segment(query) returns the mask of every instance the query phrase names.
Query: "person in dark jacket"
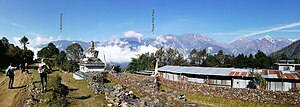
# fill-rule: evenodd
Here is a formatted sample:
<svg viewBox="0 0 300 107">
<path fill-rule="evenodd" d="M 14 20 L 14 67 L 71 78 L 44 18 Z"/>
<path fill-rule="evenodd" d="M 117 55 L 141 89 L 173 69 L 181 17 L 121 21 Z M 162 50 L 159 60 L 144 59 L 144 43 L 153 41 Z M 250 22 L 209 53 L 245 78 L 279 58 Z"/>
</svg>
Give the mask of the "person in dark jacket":
<svg viewBox="0 0 300 107">
<path fill-rule="evenodd" d="M 14 76 L 14 71 L 16 68 L 17 67 L 13 67 L 11 63 L 10 65 L 6 70 L 6 76 L 10 77 L 9 78 L 9 84 L 8 88 L 11 89 L 13 88 Z"/>
</svg>

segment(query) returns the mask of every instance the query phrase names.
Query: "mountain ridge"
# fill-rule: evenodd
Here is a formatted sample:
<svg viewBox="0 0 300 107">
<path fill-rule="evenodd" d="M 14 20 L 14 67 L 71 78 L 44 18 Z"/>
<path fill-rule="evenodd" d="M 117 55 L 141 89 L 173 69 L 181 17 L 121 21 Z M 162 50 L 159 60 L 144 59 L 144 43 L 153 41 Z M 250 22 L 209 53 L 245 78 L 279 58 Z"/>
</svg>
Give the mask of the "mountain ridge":
<svg viewBox="0 0 300 107">
<path fill-rule="evenodd" d="M 128 49 L 131 51 L 139 51 L 140 47 L 145 46 L 152 46 L 156 48 L 164 47 L 164 49 L 173 48 L 178 50 L 186 57 L 193 48 L 200 50 L 207 49 L 207 52 L 211 54 L 217 53 L 217 51 L 222 50 L 228 54 L 232 54 L 236 55 L 242 53 L 247 55 L 251 54 L 255 54 L 259 49 L 268 55 L 285 47 L 291 44 L 293 42 L 286 38 L 273 38 L 270 36 L 265 36 L 261 38 L 255 39 L 244 37 L 236 39 L 229 43 L 220 42 L 213 39 L 209 37 L 198 34 L 190 33 L 179 35 L 170 34 L 166 35 L 158 36 L 154 38 L 142 38 L 126 37 L 118 38 L 110 40 L 104 42 L 94 41 L 96 47 L 103 47 L 116 46 L 122 49 Z M 82 46 L 84 50 L 87 50 L 89 46 L 89 42 L 77 41 L 60 40 L 52 42 L 61 50 L 65 50 L 67 46 L 68 46 L 74 42 L 78 43 Z M 39 48 L 43 48 L 42 44 Z"/>
<path fill-rule="evenodd" d="M 271 56 L 274 56 L 276 58 L 281 58 L 279 57 L 283 54 L 286 54 L 287 58 L 291 59 L 300 58 L 300 40 L 298 40 L 289 45 L 271 54 Z"/>
</svg>

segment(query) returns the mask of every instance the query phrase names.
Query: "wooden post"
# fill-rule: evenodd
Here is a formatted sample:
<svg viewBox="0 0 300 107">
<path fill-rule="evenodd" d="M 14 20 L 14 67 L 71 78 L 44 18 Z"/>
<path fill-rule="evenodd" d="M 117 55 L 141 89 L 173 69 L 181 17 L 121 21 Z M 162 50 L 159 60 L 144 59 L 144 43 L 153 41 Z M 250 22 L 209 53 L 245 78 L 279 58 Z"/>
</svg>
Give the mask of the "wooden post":
<svg viewBox="0 0 300 107">
<path fill-rule="evenodd" d="M 234 80 L 235 79 L 231 78 L 231 88 L 233 88 L 233 84 Z"/>
<path fill-rule="evenodd" d="M 209 85 L 209 78 L 207 74 L 207 78 L 205 79 L 207 79 L 206 84 Z"/>
<path fill-rule="evenodd" d="M 282 81 L 281 91 L 283 91 L 284 84 L 283 83 L 283 78 Z"/>
</svg>

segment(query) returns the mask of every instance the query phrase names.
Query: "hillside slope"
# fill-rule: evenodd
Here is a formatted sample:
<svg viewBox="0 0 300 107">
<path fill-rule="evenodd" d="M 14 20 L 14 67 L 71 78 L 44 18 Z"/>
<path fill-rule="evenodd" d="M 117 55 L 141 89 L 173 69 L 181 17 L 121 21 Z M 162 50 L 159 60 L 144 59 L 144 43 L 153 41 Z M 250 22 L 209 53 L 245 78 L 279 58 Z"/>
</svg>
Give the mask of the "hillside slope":
<svg viewBox="0 0 300 107">
<path fill-rule="evenodd" d="M 281 54 L 286 54 L 289 59 L 291 59 L 300 58 L 300 40 L 298 40 L 294 42 L 286 47 L 285 47 L 282 49 L 271 54 L 271 56 L 274 56 L 276 58 L 280 57 Z"/>
</svg>

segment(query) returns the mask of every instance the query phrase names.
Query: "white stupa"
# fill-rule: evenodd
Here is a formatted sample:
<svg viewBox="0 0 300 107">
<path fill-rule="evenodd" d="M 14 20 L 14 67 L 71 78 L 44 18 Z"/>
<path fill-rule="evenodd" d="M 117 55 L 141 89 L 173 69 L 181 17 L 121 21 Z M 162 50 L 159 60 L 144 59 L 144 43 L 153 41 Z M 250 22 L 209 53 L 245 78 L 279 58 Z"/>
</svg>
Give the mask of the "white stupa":
<svg viewBox="0 0 300 107">
<path fill-rule="evenodd" d="M 105 67 L 105 63 L 98 58 L 98 54 L 99 52 L 94 49 L 94 42 L 92 41 L 90 42 L 90 46 L 89 48 L 85 54 L 86 57 L 81 60 L 79 65 L 80 69 L 79 71 L 84 72 L 103 72 Z"/>
<path fill-rule="evenodd" d="M 98 58 L 98 54 L 99 52 L 95 50 L 94 46 L 94 42 L 92 41 L 90 42 L 90 46 L 89 48 L 85 54 L 85 58 L 82 59 L 79 64 L 79 71 L 74 73 L 73 77 L 76 79 L 81 79 L 85 78 L 85 73 L 92 72 L 104 72 L 104 71 L 106 64 Z"/>
</svg>

